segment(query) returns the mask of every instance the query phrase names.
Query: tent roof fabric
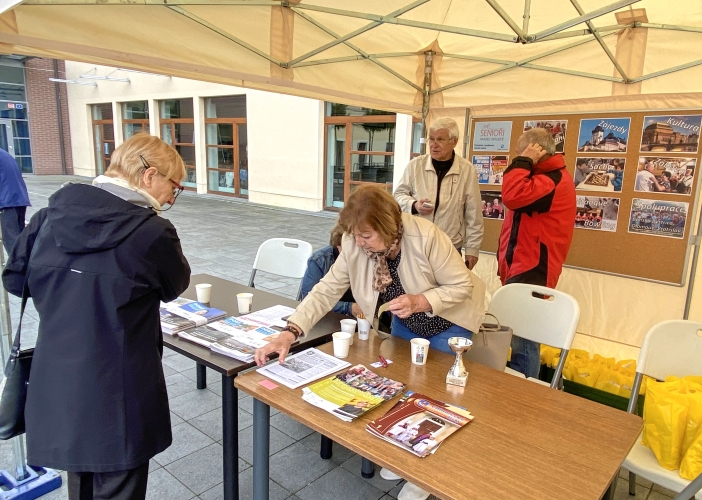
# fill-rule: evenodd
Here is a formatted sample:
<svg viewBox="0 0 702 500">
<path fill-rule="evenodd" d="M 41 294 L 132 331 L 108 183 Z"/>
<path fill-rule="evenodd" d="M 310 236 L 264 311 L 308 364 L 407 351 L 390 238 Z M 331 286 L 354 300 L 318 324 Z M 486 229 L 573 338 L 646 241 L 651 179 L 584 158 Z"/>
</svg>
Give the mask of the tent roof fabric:
<svg viewBox="0 0 702 500">
<path fill-rule="evenodd" d="M 334 0 L 35 0 L 0 0 L 0 52 L 80 61 L 272 91 L 417 115 L 421 115 L 423 94 L 428 91 L 433 108 L 469 107 L 513 103 L 604 97 L 614 95 L 696 92 L 702 73 L 702 59 L 697 49 L 702 39 L 702 2 L 691 0 L 401 0 L 357 0 L 351 3 Z M 432 51 L 431 90 L 425 88 L 426 52 Z"/>
</svg>

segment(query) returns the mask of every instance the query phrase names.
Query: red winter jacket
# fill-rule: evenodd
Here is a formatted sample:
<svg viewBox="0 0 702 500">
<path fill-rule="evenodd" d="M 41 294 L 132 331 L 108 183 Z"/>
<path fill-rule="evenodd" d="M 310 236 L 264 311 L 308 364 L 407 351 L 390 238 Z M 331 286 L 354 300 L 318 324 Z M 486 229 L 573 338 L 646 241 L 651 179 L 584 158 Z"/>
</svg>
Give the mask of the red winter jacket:
<svg viewBox="0 0 702 500">
<path fill-rule="evenodd" d="M 557 154 L 532 166 L 532 159 L 520 156 L 515 158 L 504 173 L 502 191 L 503 203 L 509 209 L 500 233 L 498 256 L 498 272 L 502 283 L 529 283 L 555 288 L 572 241 L 576 211 L 575 188 L 573 178 L 566 170 L 563 155 Z"/>
</svg>

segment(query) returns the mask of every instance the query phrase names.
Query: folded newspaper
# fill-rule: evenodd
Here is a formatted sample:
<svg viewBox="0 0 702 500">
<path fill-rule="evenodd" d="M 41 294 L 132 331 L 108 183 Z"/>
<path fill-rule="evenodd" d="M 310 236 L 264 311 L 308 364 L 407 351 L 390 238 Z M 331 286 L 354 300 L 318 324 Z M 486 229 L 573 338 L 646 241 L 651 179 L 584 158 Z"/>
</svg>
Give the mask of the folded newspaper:
<svg viewBox="0 0 702 500">
<path fill-rule="evenodd" d="M 313 384 L 303 389 L 303 399 L 308 402 L 329 412 L 345 421 L 352 421 L 386 400 L 393 398 L 404 390 L 404 383 L 380 376 L 369 370 L 363 365 L 356 365 L 341 373 Z"/>
<path fill-rule="evenodd" d="M 325 377 L 351 365 L 347 362 L 313 348 L 292 355 L 287 356 L 284 363 L 280 363 L 276 360 L 258 369 L 258 372 L 267 377 L 292 389 L 300 387 L 318 379 Z"/>
<path fill-rule="evenodd" d="M 366 429 L 373 434 L 420 457 L 424 457 L 430 454 L 449 436 L 470 422 L 474 418 L 468 411 L 463 408 L 439 401 L 424 395 L 408 391 L 399 402 L 383 416 L 367 424 Z"/>
<path fill-rule="evenodd" d="M 197 326 L 201 326 L 213 321 L 220 319 L 226 316 L 226 312 L 185 298 L 178 298 L 171 302 L 167 303 L 161 303 L 160 314 L 161 327 L 163 332 L 169 335 L 173 335 L 183 330 Z"/>
<path fill-rule="evenodd" d="M 231 357 L 244 362 L 249 362 L 253 361 L 255 349 L 259 348 L 278 337 L 280 332 L 269 327 L 250 322 L 238 317 L 231 316 L 220 321 L 213 323 L 207 326 L 222 333 L 225 336 L 210 344 L 209 346 L 212 351 Z"/>
</svg>

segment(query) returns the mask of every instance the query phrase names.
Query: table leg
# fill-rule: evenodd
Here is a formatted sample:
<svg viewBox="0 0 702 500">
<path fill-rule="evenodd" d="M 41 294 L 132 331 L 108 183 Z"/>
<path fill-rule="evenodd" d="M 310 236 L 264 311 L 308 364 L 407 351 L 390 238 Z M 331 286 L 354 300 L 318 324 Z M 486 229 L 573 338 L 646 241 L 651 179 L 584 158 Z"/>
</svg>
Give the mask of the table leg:
<svg viewBox="0 0 702 500">
<path fill-rule="evenodd" d="M 234 385 L 234 379 L 236 375 L 230 376 L 222 374 L 222 393 L 223 449 L 223 476 L 224 500 L 239 500 L 238 452 L 238 390 Z M 202 365 L 203 371 L 206 366 Z"/>
<path fill-rule="evenodd" d="M 196 385 L 197 389 L 205 389 L 207 385 L 206 376 L 206 366 L 197 362 L 196 367 Z"/>
<path fill-rule="evenodd" d="M 601 500 L 614 500 L 614 496 L 616 488 L 618 477 L 618 472 L 617 474 L 614 478 L 605 492 Z"/>
<path fill-rule="evenodd" d="M 362 465 L 361 469 L 362 477 L 368 479 L 372 478 L 374 475 L 374 463 L 366 458 L 362 458 Z"/>
<path fill-rule="evenodd" d="M 331 459 L 333 452 L 333 440 L 323 435 L 321 436 L 320 451 L 320 457 L 326 460 Z"/>
<path fill-rule="evenodd" d="M 261 401 L 254 398 L 253 405 L 254 414 L 253 431 L 253 500 L 269 500 L 269 473 L 270 423 L 270 407 Z"/>
</svg>

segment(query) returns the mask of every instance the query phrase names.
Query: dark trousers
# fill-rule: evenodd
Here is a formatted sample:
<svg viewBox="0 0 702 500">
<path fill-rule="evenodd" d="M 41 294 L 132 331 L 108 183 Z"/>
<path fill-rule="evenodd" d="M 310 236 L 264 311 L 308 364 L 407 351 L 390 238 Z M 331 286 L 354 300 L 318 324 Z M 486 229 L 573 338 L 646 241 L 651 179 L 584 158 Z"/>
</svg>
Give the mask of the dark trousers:
<svg viewBox="0 0 702 500">
<path fill-rule="evenodd" d="M 4 248 L 9 254 L 16 240 L 24 228 L 25 226 L 25 220 L 26 206 L 20 207 L 10 207 L 2 209 L 2 213 L 0 215 L 0 225 L 2 233 L 2 240 Z"/>
<path fill-rule="evenodd" d="M 82 472 L 68 472 L 68 492 L 69 500 L 141 500 L 145 499 L 147 486 L 149 461 L 131 470 L 104 473 Z"/>
</svg>

